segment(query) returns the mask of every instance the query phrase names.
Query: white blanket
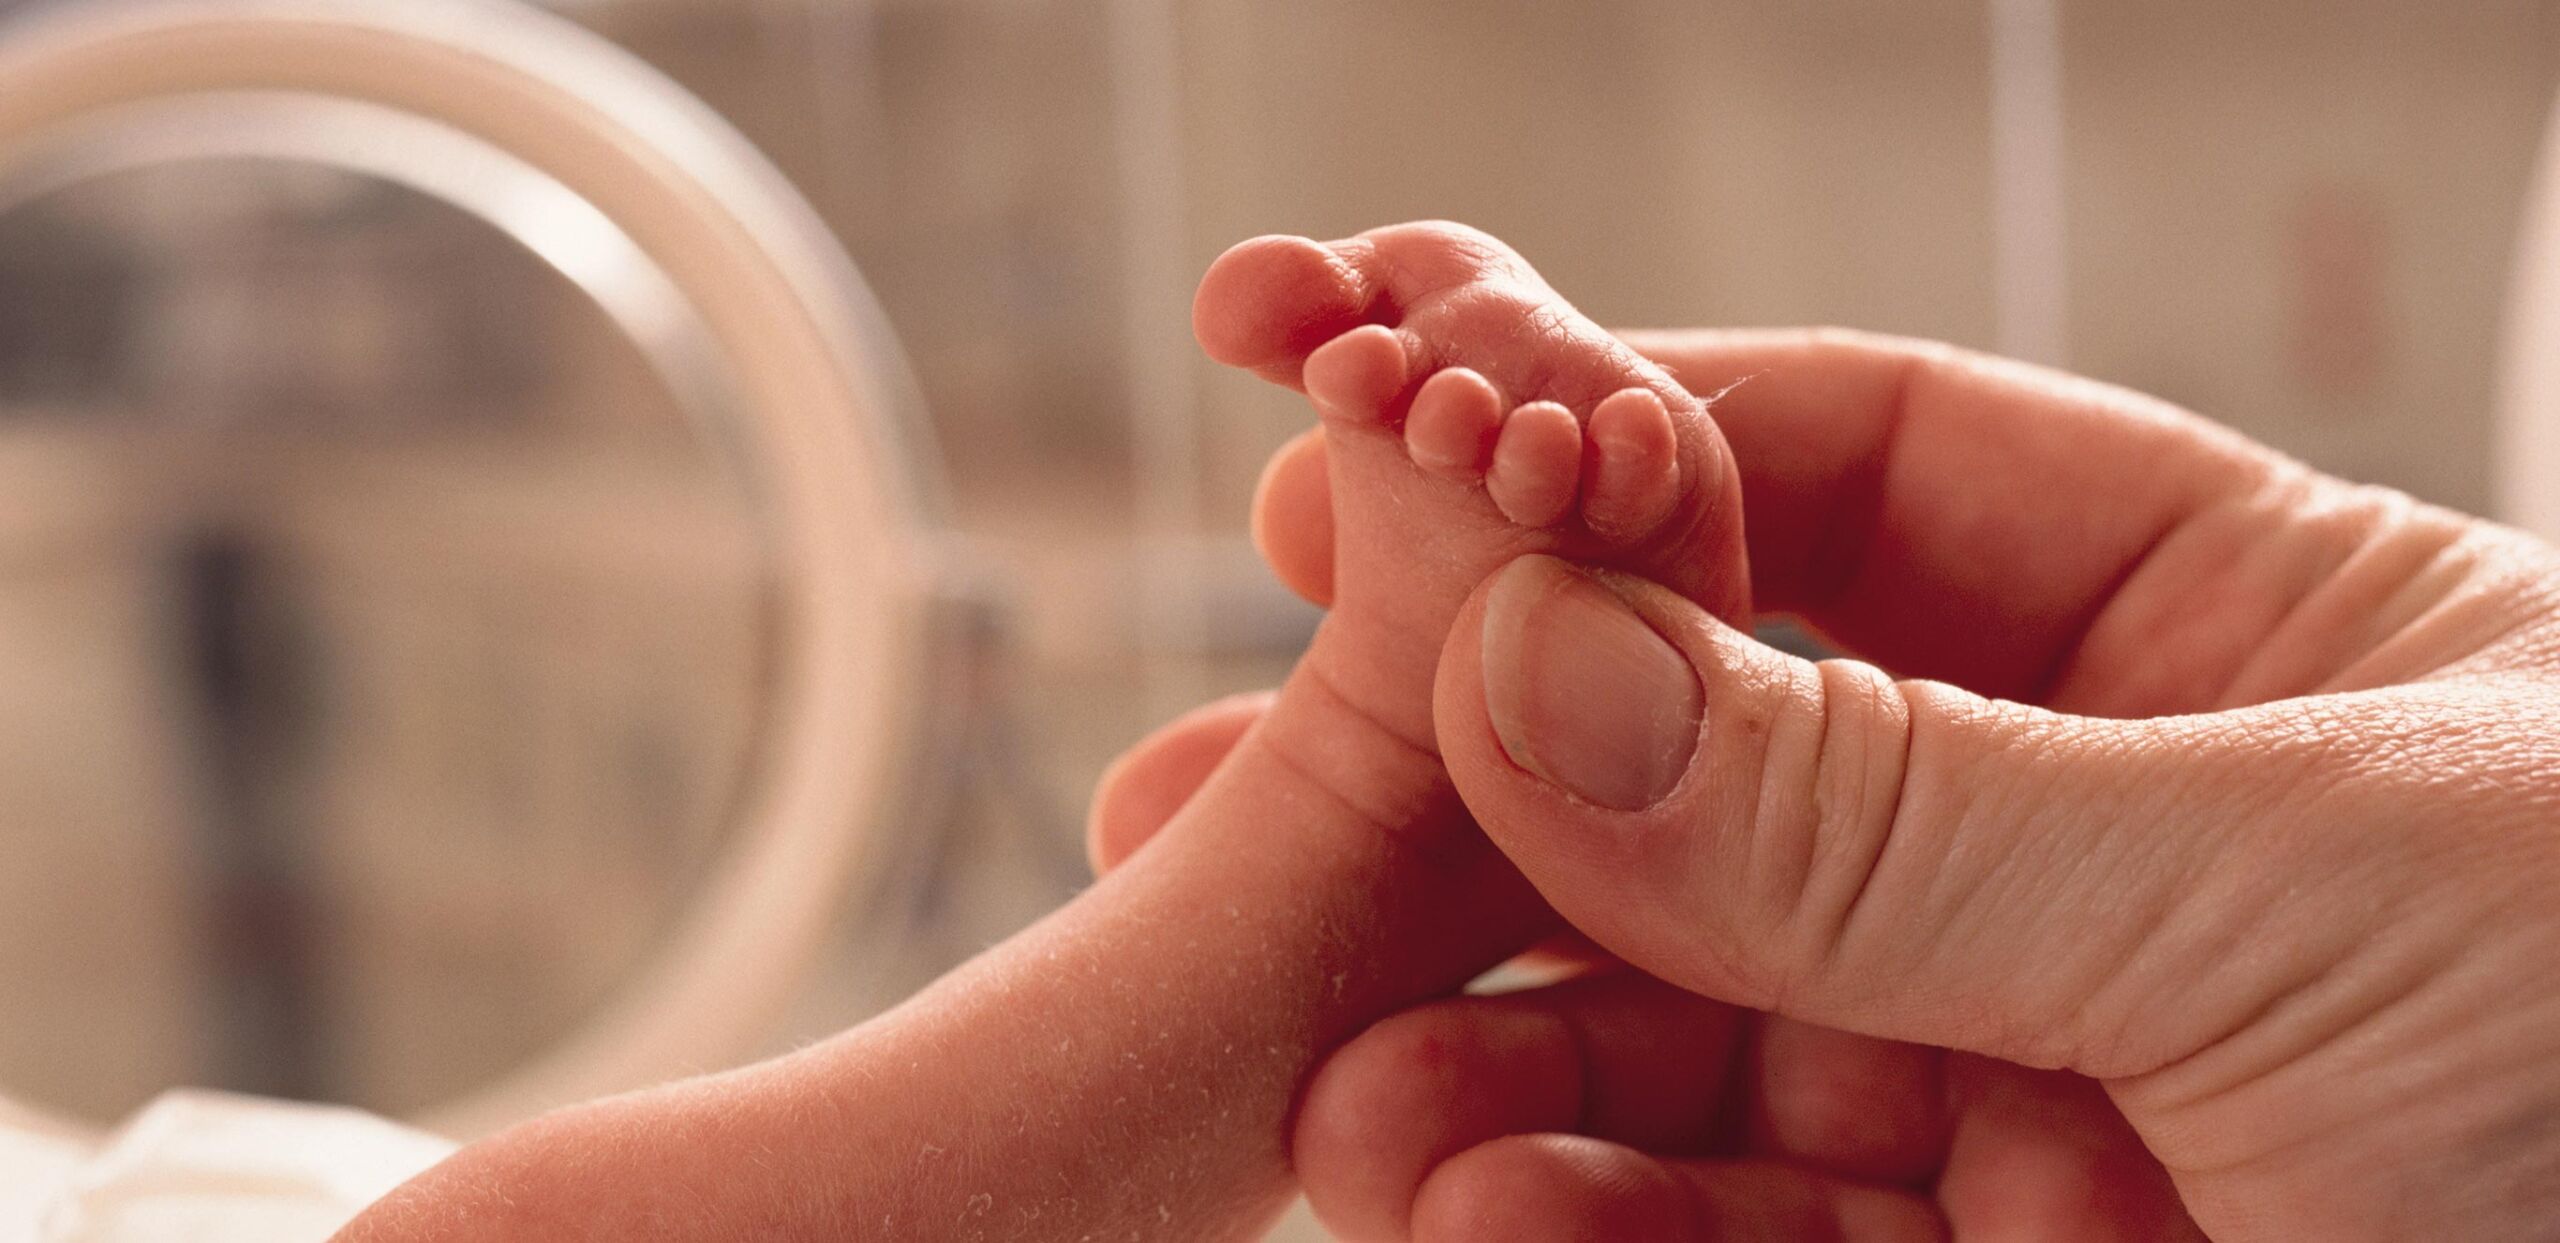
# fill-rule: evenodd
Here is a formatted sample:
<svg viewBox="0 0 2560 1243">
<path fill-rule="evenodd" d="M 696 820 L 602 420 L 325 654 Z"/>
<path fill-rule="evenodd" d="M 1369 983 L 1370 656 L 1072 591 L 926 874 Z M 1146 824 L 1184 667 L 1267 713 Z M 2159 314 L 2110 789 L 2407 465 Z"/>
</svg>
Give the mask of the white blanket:
<svg viewBox="0 0 2560 1243">
<path fill-rule="evenodd" d="M 19 1124 L 0 1111 L 0 1243 L 320 1243 L 365 1205 L 452 1151 L 453 1143 L 356 1110 L 189 1090 L 165 1093 L 98 1144 Z"/>
</svg>

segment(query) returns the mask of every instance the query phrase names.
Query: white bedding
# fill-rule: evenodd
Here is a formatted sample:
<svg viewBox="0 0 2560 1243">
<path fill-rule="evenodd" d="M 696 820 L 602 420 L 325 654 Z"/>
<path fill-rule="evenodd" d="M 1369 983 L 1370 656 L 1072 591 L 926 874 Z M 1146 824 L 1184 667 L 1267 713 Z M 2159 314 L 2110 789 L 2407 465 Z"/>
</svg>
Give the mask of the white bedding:
<svg viewBox="0 0 2560 1243">
<path fill-rule="evenodd" d="M 174 1091 L 156 1099 L 99 1143 L 87 1142 L 0 1111 L 0 1243 L 319 1243 L 365 1205 L 450 1152 L 453 1143 L 359 1111 L 198 1091 Z"/>
</svg>

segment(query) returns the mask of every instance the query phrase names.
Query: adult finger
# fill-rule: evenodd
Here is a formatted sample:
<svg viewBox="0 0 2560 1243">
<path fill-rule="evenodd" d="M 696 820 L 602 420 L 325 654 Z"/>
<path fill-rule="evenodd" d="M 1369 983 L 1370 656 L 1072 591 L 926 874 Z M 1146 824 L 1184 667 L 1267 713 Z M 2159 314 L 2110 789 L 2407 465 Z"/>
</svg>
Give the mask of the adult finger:
<svg viewBox="0 0 2560 1243">
<path fill-rule="evenodd" d="M 2074 717 L 1990 701 L 1941 684 L 1897 682 L 1853 662 L 1806 663 L 1756 643 L 1660 587 L 1527 556 L 1496 573 L 1463 610 L 1438 667 L 1436 734 L 1451 777 L 1480 825 L 1569 922 L 1640 969 L 1704 993 L 1831 1027 L 2107 1076 L 2151 1070 L 2248 1024 L 2293 970 L 2227 952 L 2255 936 L 2285 936 L 2293 963 L 2347 960 L 2363 932 L 2353 920 L 2289 921 L 2366 841 L 2316 840 L 2273 821 L 2268 789 L 2316 788 L 2345 745 L 2316 720 L 2234 715 L 2137 722 Z"/>
<path fill-rule="evenodd" d="M 1830 329 L 1627 334 L 1694 391 L 1723 394 L 1712 407 L 1742 475 L 1755 589 L 1765 608 L 1802 616 L 1841 645 L 1885 666 L 2009 699 L 2040 700 L 2122 676 L 2125 658 L 2110 645 L 2106 614 L 2143 613 L 2174 590 L 2189 615 L 2220 611 L 2212 625 L 2258 637 L 2336 560 L 2293 549 L 2278 558 L 2251 557 L 2319 478 L 2238 436 L 2156 399 L 2056 371 L 1913 340 Z M 2334 524 L 2338 558 L 2360 529 L 2350 513 Z"/>
<path fill-rule="evenodd" d="M 1648 1240 L 1663 1243 L 1792 1243 L 1813 1238 L 1854 1243 L 1932 1243 L 1947 1238 L 1946 1225 L 1931 1205 L 1911 1192 L 1878 1187 L 1775 1162 L 1661 1158 L 1630 1147 L 1574 1135 L 1532 1135 L 1507 1137 L 1472 1149 L 1438 1167 L 1424 1185 L 1414 1210 L 1412 1238 L 1418 1243 L 1461 1243 L 1496 1238 L 1555 1240 Z"/>
<path fill-rule="evenodd" d="M 1735 1009 L 1621 968 L 1546 987 L 1498 996 L 1458 998 L 1426 1005 L 1383 1020 L 1335 1053 L 1308 1086 L 1292 1142 L 1292 1159 L 1309 1199 L 1329 1228 L 1348 1240 L 1404 1239 L 1416 1197 L 1433 1169 L 1461 1152 L 1506 1135 L 1569 1130 L 1648 1148 L 1696 1151 L 1709 1134 L 1743 1022 Z"/>
<path fill-rule="evenodd" d="M 1772 1016 L 1760 1024 L 1749 1055 L 1747 1117 L 1751 1151 L 1874 1182 L 1913 1185 L 1933 1174 L 1945 1160 L 1950 1125 L 1941 1073 L 1944 1050 L 1853 1033 Z"/>
<path fill-rule="evenodd" d="M 1935 1198 L 1961 1240 L 1985 1241 L 2068 1239 L 2090 1243 L 2201 1243 L 2205 1236 L 2188 1215 L 2164 1167 L 2146 1148 L 2098 1084 L 2080 1076 L 1957 1055 L 1950 1058 L 1945 1075 L 1954 1124 Z"/>
</svg>

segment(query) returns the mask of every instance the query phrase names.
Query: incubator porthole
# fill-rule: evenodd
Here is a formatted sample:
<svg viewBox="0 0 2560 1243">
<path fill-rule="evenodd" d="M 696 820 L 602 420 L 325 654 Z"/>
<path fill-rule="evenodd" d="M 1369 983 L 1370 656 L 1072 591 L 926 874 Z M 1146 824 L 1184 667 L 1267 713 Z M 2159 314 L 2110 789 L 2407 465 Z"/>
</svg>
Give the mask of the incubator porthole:
<svg viewBox="0 0 2560 1243">
<path fill-rule="evenodd" d="M 778 176 L 707 110 L 632 59 L 569 25 L 510 5 L 275 1 L 82 6 L 9 30 L 0 60 L 0 450 L 0 727 L 29 742 L 0 760 L 14 867 L 0 874 L 0 994 L 55 998 L 0 1030 L 0 1094 L 73 1120 L 105 1121 L 180 1082 L 350 1102 L 468 1135 L 546 1106 L 749 1056 L 816 948 L 913 850 L 880 830 L 920 743 L 913 685 L 925 675 L 931 483 L 895 347 L 842 253 Z"/>
</svg>

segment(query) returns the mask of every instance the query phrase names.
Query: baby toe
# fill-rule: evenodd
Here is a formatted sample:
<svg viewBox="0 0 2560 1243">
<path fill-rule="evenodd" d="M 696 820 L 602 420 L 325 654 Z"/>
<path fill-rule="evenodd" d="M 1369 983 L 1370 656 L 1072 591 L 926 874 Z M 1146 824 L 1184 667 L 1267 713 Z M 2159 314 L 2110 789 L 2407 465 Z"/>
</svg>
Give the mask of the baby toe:
<svg viewBox="0 0 2560 1243">
<path fill-rule="evenodd" d="M 1406 385 L 1409 355 L 1394 330 L 1378 325 L 1367 325 L 1341 334 L 1312 352 L 1304 368 L 1304 388 L 1322 416 L 1329 420 L 1368 424 L 1384 422 L 1389 407 Z"/>
<path fill-rule="evenodd" d="M 1471 369 L 1451 368 L 1437 372 L 1424 382 L 1415 397 L 1405 423 L 1406 446 L 1412 459 L 1425 469 L 1457 480 L 1481 479 L 1490 463 L 1503 421 L 1502 399 L 1490 381 Z"/>
<path fill-rule="evenodd" d="M 1488 493 L 1507 518 L 1522 526 L 1546 526 L 1558 522 L 1571 511 L 1579 484 L 1582 431 L 1572 412 L 1558 403 L 1542 401 L 1519 406 L 1503 421 L 1486 481 Z"/>
<path fill-rule="evenodd" d="M 1647 534 L 1671 515 L 1678 502 L 1679 470 L 1677 435 L 1667 406 L 1658 394 L 1642 388 L 1627 388 L 1609 396 L 1594 409 L 1586 434 L 1592 445 L 1580 491 L 1584 522 L 1595 535 L 1614 541 L 1631 541 Z"/>
</svg>

